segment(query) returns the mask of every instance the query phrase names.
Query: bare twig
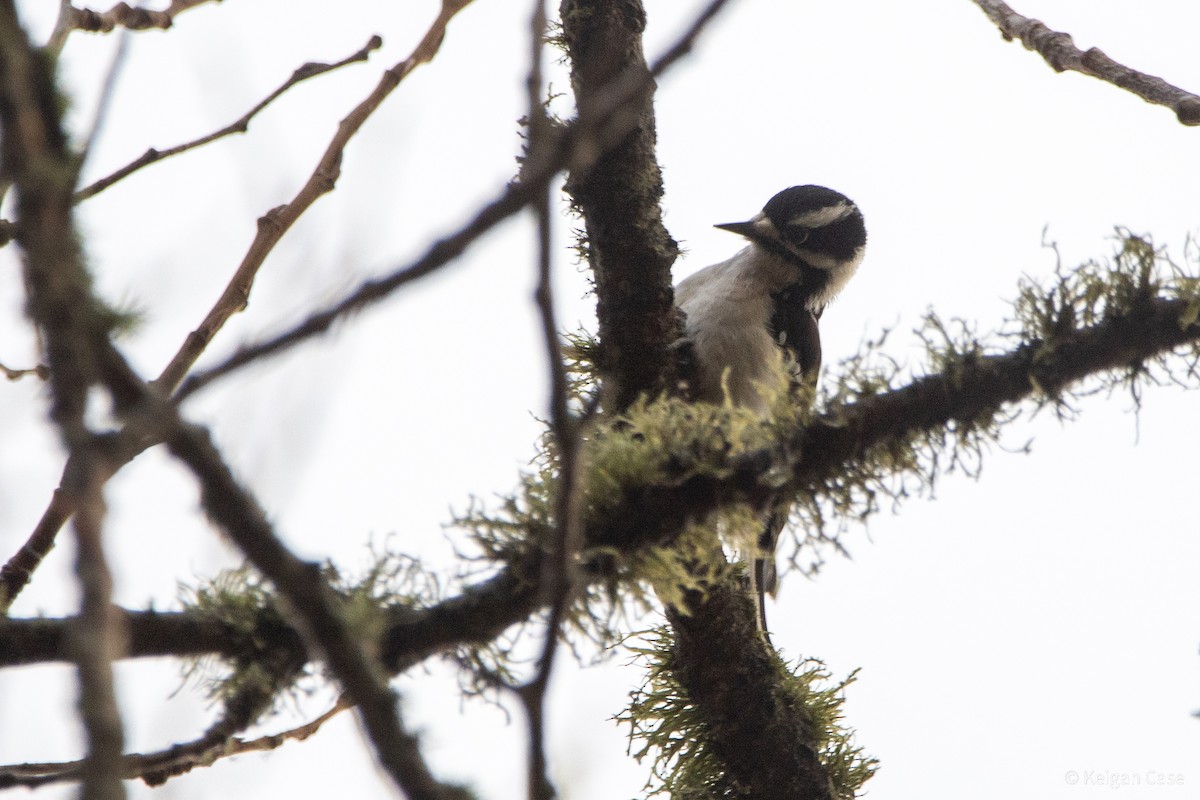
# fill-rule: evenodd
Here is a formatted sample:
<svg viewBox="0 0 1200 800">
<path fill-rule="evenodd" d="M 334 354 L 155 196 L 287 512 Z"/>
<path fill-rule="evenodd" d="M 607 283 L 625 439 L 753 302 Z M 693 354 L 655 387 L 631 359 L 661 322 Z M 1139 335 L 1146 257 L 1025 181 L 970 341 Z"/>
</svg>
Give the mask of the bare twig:
<svg viewBox="0 0 1200 800">
<path fill-rule="evenodd" d="M 175 17 L 188 10 L 210 2 L 218 2 L 222 0 L 172 0 L 168 8 L 161 10 L 150 10 L 139 7 L 132 7 L 124 2 L 119 2 L 109 10 L 103 12 L 69 6 L 67 23 L 70 29 L 102 33 L 107 33 L 119 27 L 136 31 L 153 29 L 166 30 L 173 26 Z"/>
<path fill-rule="evenodd" d="M 193 742 L 177 745 L 162 751 L 143 754 L 127 754 L 120 759 L 121 774 L 124 779 L 141 779 L 150 785 L 159 786 L 169 778 L 185 774 L 197 768 L 210 766 L 223 758 L 251 752 L 261 752 L 277 749 L 289 741 L 302 741 L 312 736 L 330 719 L 353 706 L 343 696 L 330 709 L 306 724 L 279 733 L 248 740 L 224 736 L 215 737 L 208 733 Z M 16 787 L 35 788 L 50 784 L 78 780 L 84 767 L 84 761 L 0 765 L 0 789 Z"/>
<path fill-rule="evenodd" d="M 80 461 L 79 486 L 73 487 L 80 502 L 75 518 L 76 546 L 76 574 L 81 588 L 81 610 L 71 631 L 70 646 L 75 656 L 79 685 L 79 712 L 88 741 L 87 754 L 80 769 L 83 788 L 82 797 L 91 800 L 120 800 L 125 797 L 119 768 L 123 747 L 123 727 L 115 696 L 112 663 L 124 653 L 124 633 L 111 602 L 112 576 L 107 564 L 102 543 L 104 503 L 101 493 L 104 477 L 98 461 L 98 448 L 93 445 Z M 80 449 L 73 449 L 72 456 L 78 457 Z"/>
<path fill-rule="evenodd" d="M 75 198 L 78 203 L 94 196 L 136 171 L 149 165 L 197 148 L 227 136 L 246 132 L 251 121 L 268 106 L 297 84 L 354 63 L 367 61 L 371 53 L 382 46 L 382 38 L 373 35 L 365 46 L 350 56 L 333 63 L 309 62 L 296 69 L 286 81 L 237 120 L 218 130 L 189 142 L 161 150 L 150 148 L 143 155 L 109 175 L 94 182 L 76 193 Z"/>
<path fill-rule="evenodd" d="M 525 208 L 563 168 L 583 169 L 630 130 L 635 121 L 619 113 L 626 103 L 645 89 L 649 81 L 660 76 L 688 53 L 707 24 L 729 0 L 713 0 L 671 48 L 658 59 L 647 73 L 626 72 L 615 76 L 576 119 L 553 133 L 554 147 L 543 147 L 544 157 L 536 164 L 525 164 L 520 182 L 509 184 L 496 198 L 485 205 L 458 231 L 436 242 L 416 261 L 380 278 L 365 282 L 341 300 L 315 313 L 288 330 L 261 343 L 243 348 L 215 367 L 194 372 L 174 396 L 182 400 L 214 381 L 255 361 L 281 352 L 327 331 L 340 319 L 381 301 L 406 284 L 431 274 L 460 256 L 474 242 L 501 222 Z"/>
<path fill-rule="evenodd" d="M 93 119 L 83 143 L 77 162 L 76 171 L 81 173 L 96 142 L 102 133 L 115 91 L 119 76 L 125 62 L 130 44 L 130 37 L 128 31 L 124 31 L 118 38 L 117 48 L 105 76 L 101 89 Z"/>
<path fill-rule="evenodd" d="M 26 369 L 12 369 L 0 363 L 0 371 L 8 381 L 14 381 L 19 380 L 28 375 L 34 375 L 42 380 L 46 380 L 49 376 L 49 369 L 44 365 L 38 365 L 34 367 Z"/>
<path fill-rule="evenodd" d="M 541 603 L 550 608 L 542 652 L 534 678 L 517 690 L 528 719 L 527 791 L 529 800 L 549 800 L 556 796 L 546 768 L 544 703 L 558 645 L 559 632 L 578 581 L 578 556 L 582 546 L 581 495 L 578 477 L 579 421 L 572 416 L 569 404 L 567 376 L 555 314 L 552 281 L 552 250 L 551 189 L 546 182 L 532 202 L 537 220 L 538 279 L 535 298 L 541 320 L 550 384 L 549 412 L 551 428 L 560 465 L 555 510 L 556 528 L 546 550 L 540 579 Z M 546 23 L 545 0 L 535 0 L 530 33 L 530 69 L 527 81 L 528 99 L 527 165 L 541 161 L 543 149 L 552 146 L 549 136 L 552 124 L 546 115 L 543 98 L 542 61 Z"/>
<path fill-rule="evenodd" d="M 71 23 L 74 9 L 70 0 L 60 0 L 59 7 L 59 12 L 56 18 L 56 22 L 51 34 L 48 39 L 44 49 L 50 55 L 56 57 L 60 54 L 71 31 Z"/>
<path fill-rule="evenodd" d="M 308 181 L 288 204 L 271 210 L 259 220 L 258 234 L 221 299 L 199 327 L 189 335 L 183 347 L 155 382 L 156 388 L 168 393 L 177 386 L 229 316 L 245 307 L 254 275 L 264 259 L 295 221 L 322 195 L 332 190 L 340 174 L 343 152 L 349 141 L 389 95 L 416 66 L 429 60 L 437 50 L 436 45 L 429 45 L 432 36 L 439 45 L 444 36 L 446 24 L 457 11 L 466 6 L 469 0 L 443 0 L 442 10 L 422 42 L 408 58 L 386 71 L 372 92 L 343 119 Z"/>
<path fill-rule="evenodd" d="M 341 318 L 385 299 L 402 286 L 428 275 L 457 258 L 478 238 L 501 222 L 524 208 L 533 192 L 528 184 L 511 184 L 503 190 L 499 197 L 487 204 L 459 231 L 436 242 L 417 261 L 384 277 L 366 282 L 338 302 L 312 315 L 289 330 L 261 343 L 242 348 L 214 367 L 193 372 L 174 395 L 181 401 L 216 380 L 262 358 L 276 354 L 327 331 Z"/>
<path fill-rule="evenodd" d="M 277 749 L 289 741 L 303 741 L 315 734 L 325 723 L 343 711 L 353 707 L 347 698 L 343 695 L 330 709 L 308 723 L 279 733 L 250 740 L 235 739 L 230 746 L 230 755 L 252 752 L 259 752 Z"/>
<path fill-rule="evenodd" d="M 407 72 L 422 63 L 429 62 L 435 56 L 444 40 L 448 23 L 456 14 L 472 2 L 472 0 L 442 0 L 441 8 L 438 16 L 421 41 L 403 64 Z"/>
<path fill-rule="evenodd" d="M 1134 70 L 1115 61 L 1096 47 L 1083 51 L 1078 49 L 1069 34 L 1052 30 L 1040 21 L 1022 16 L 1001 0 L 973 0 L 999 29 L 1006 40 L 1019 39 L 1027 49 L 1039 53 L 1053 69 L 1059 72 L 1070 70 L 1102 80 L 1124 89 L 1150 103 L 1167 107 L 1174 111 L 1180 123 L 1189 126 L 1200 125 L 1200 96 L 1175 86 L 1161 78 Z"/>
<path fill-rule="evenodd" d="M 691 52 L 700 36 L 716 16 L 723 11 L 725 7 L 732 0 L 711 0 L 708 5 L 703 8 L 692 23 L 671 46 L 650 65 L 650 72 L 655 77 L 659 77 L 681 59 Z"/>
<path fill-rule="evenodd" d="M 75 502 L 64 493 L 62 483 L 67 473 L 64 468 L 63 478 L 54 492 L 38 523 L 20 548 L 0 568 L 0 615 L 6 613 L 20 593 L 31 579 L 32 575 L 53 547 L 58 533 L 74 511 Z M 50 371 L 45 367 L 47 377 Z"/>
</svg>

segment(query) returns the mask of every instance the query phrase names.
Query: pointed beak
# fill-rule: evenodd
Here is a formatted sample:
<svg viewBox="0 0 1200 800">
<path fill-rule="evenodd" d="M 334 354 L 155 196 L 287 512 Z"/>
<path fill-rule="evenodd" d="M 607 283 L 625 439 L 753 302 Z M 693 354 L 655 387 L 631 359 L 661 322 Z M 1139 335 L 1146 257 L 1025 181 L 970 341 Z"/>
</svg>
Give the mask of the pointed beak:
<svg viewBox="0 0 1200 800">
<path fill-rule="evenodd" d="M 756 229 L 754 221 L 718 224 L 713 227 L 727 231 L 749 238 L 757 238 L 759 231 Z"/>
</svg>

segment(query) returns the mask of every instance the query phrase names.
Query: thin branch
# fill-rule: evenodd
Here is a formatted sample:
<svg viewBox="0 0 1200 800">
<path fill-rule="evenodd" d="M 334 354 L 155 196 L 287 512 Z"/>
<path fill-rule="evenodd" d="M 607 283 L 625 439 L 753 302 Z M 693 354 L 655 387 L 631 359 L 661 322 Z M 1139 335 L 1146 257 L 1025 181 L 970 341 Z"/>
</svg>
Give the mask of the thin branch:
<svg viewBox="0 0 1200 800">
<path fill-rule="evenodd" d="M 156 29 L 167 30 L 173 26 L 175 17 L 188 10 L 210 2 L 218 2 L 222 0 L 172 0 L 168 8 L 161 10 L 150 10 L 139 7 L 132 7 L 124 2 L 119 2 L 109 10 L 104 12 L 70 6 L 67 21 L 69 29 L 100 33 L 108 33 L 119 27 L 136 31 Z"/>
<path fill-rule="evenodd" d="M 81 611 L 70 631 L 69 645 L 75 656 L 79 685 L 79 712 L 87 740 L 87 754 L 81 767 L 82 797 L 91 800 L 119 800 L 124 797 L 119 767 L 124 744 L 123 727 L 115 692 L 112 664 L 124 652 L 124 632 L 111 604 L 113 581 L 104 553 L 102 538 L 104 503 L 101 493 L 103 482 L 98 450 L 94 445 L 83 459 L 75 494 L 81 501 L 75 517 L 76 547 L 76 572 L 81 592 Z M 79 456 L 79 449 L 73 449 L 72 456 Z"/>
<path fill-rule="evenodd" d="M 98 194 L 129 175 L 149 165 L 189 151 L 228 136 L 247 132 L 251 121 L 260 113 L 291 88 L 307 80 L 355 63 L 368 61 L 371 52 L 382 47 L 382 38 L 373 35 L 365 46 L 350 56 L 333 63 L 309 62 L 296 69 L 286 81 L 241 117 L 223 128 L 191 141 L 169 148 L 161 150 L 150 148 L 138 158 L 107 176 L 96 181 L 76 193 L 75 200 L 81 202 Z"/>
<path fill-rule="evenodd" d="M 58 486 L 52 493 L 51 499 L 34 529 L 23 544 L 0 568 L 0 615 L 5 614 L 31 579 L 33 574 L 54 546 L 58 533 L 74 512 L 76 503 L 63 491 L 63 483 L 72 466 L 68 463 Z M 48 377 L 49 370 L 45 368 Z"/>
<path fill-rule="evenodd" d="M 96 32 L 108 32 L 122 24 L 127 31 L 154 28 L 165 29 L 171 27 L 174 17 L 185 11 L 215 0 L 173 0 L 167 9 L 159 11 L 150 11 L 139 7 L 134 8 L 123 2 L 119 3 L 107 12 L 101 12 L 76 8 L 70 0 L 60 0 L 55 25 L 42 51 L 54 59 L 60 55 L 71 32 L 75 30 L 86 30 Z M 0 203 L 4 198 L 9 187 L 6 179 L 0 178 Z M 0 235 L 0 246 L 8 242 Z"/>
<path fill-rule="evenodd" d="M 1006 40 L 1019 39 L 1027 49 L 1039 53 L 1054 70 L 1060 72 L 1070 70 L 1110 83 L 1139 97 L 1149 103 L 1164 106 L 1173 110 L 1181 124 L 1189 126 L 1200 125 L 1200 96 L 1175 86 L 1161 78 L 1137 71 L 1115 61 L 1096 47 L 1083 51 L 1078 49 L 1069 34 L 1052 30 L 1040 21 L 1022 16 L 1001 0 L 973 0 L 998 28 Z"/>
<path fill-rule="evenodd" d="M 339 301 L 313 314 L 293 327 L 261 343 L 242 348 L 216 366 L 194 372 L 183 384 L 174 397 L 182 400 L 216 380 L 260 359 L 277 354 L 309 339 L 327 332 L 338 320 L 380 302 L 408 283 L 431 274 L 460 256 L 473 243 L 501 222 L 525 208 L 562 169 L 584 169 L 631 130 L 637 120 L 621 112 L 626 103 L 644 91 L 649 82 L 663 74 L 688 53 L 707 24 L 729 0 L 714 0 L 674 45 L 658 59 L 648 73 L 624 72 L 614 76 L 577 119 L 554 132 L 555 147 L 544 147 L 545 157 L 537 164 L 525 164 L 520 182 L 510 184 L 493 200 L 487 203 L 458 231 L 436 242 L 417 260 L 380 278 L 367 281 Z"/>
<path fill-rule="evenodd" d="M 59 0 L 59 10 L 54 27 L 44 48 L 47 53 L 57 58 L 60 54 L 72 29 L 71 25 L 74 9 L 70 0 Z"/>
<path fill-rule="evenodd" d="M 534 678 L 517 690 L 528 719 L 527 791 L 529 800 L 550 800 L 557 795 L 548 776 L 545 748 L 545 700 L 558 646 L 560 628 L 573 599 L 579 576 L 578 558 L 582 548 L 582 492 L 579 477 L 580 421 L 571 415 L 567 374 L 555 312 L 552 281 L 552 248 L 551 189 L 547 182 L 533 202 L 537 223 L 536 236 L 538 261 L 535 299 L 541 321 L 550 385 L 549 411 L 551 429 L 560 465 L 554 517 L 556 525 L 540 576 L 541 603 L 550 608 L 543 647 Z M 528 164 L 538 163 L 544 147 L 553 146 L 549 136 L 552 129 L 543 101 L 542 59 L 547 21 L 544 0 L 535 0 L 530 33 L 531 54 L 528 80 Z"/>
<path fill-rule="evenodd" d="M 444 40 L 448 23 L 454 16 L 472 2 L 472 0 L 442 0 L 441 8 L 438 16 L 421 41 L 403 64 L 407 72 L 420 64 L 429 62 L 435 56 Z"/>
<path fill-rule="evenodd" d="M 126 60 L 130 44 L 130 37 L 127 30 L 119 36 L 116 51 L 106 72 L 94 115 L 76 162 L 76 171 L 81 173 L 103 130 L 112 103 L 119 77 Z"/>
<path fill-rule="evenodd" d="M 175 394 L 176 400 L 181 401 L 215 381 L 253 362 L 279 353 L 327 331 L 340 319 L 383 300 L 408 283 L 426 276 L 457 258 L 476 240 L 499 223 L 523 209 L 534 193 L 528 184 L 511 184 L 494 200 L 485 206 L 457 232 L 436 242 L 416 262 L 379 279 L 367 281 L 340 301 L 312 315 L 292 328 L 259 344 L 244 347 L 214 367 L 193 372 Z"/>
<path fill-rule="evenodd" d="M 340 173 L 343 153 L 349 141 L 407 75 L 420 64 L 428 61 L 437 52 L 437 46 L 444 37 L 446 25 L 456 12 L 466 6 L 471 0 L 443 0 L 442 10 L 424 39 L 408 58 L 386 71 L 372 92 L 343 119 L 308 181 L 288 204 L 270 211 L 260 219 L 258 233 L 233 280 L 212 312 L 189 337 L 185 345 L 155 382 L 157 388 L 168 393 L 177 386 L 230 315 L 245 306 L 253 275 L 271 250 L 298 218 L 322 195 L 332 190 Z"/>
<path fill-rule="evenodd" d="M 120 759 L 123 779 L 140 779 L 152 786 L 160 785 L 170 778 L 180 776 L 198 768 L 211 766 L 221 759 L 252 752 L 263 752 L 277 749 L 290 741 L 303 741 L 315 734 L 326 722 L 353 706 L 342 696 L 329 710 L 307 723 L 279 733 L 246 740 L 235 737 L 213 737 L 210 732 L 193 742 L 177 745 L 162 751 L 143 754 L 127 754 Z M 83 761 L 0 765 L 0 789 L 22 787 L 31 789 L 51 784 L 78 780 L 84 765 Z"/>
<path fill-rule="evenodd" d="M 681 59 L 690 54 L 700 36 L 731 0 L 713 0 L 700 12 L 692 23 L 672 45 L 651 64 L 650 71 L 654 77 L 659 77 Z"/>
<path fill-rule="evenodd" d="M 330 709 L 310 722 L 279 733 L 250 740 L 243 740 L 237 739 L 230 745 L 230 755 L 234 755 L 251 752 L 263 752 L 277 749 L 289 741 L 304 741 L 316 733 L 328 721 L 343 711 L 353 707 L 343 695 Z"/>
<path fill-rule="evenodd" d="M 13 369 L 0 363 L 0 371 L 8 381 L 16 381 L 21 379 L 28 375 L 34 375 L 42 380 L 47 380 L 49 376 L 49 369 L 44 365 L 38 365 L 34 367 L 26 369 Z"/>
<path fill-rule="evenodd" d="M 222 698 L 223 712 L 218 720 L 195 741 L 175 745 L 161 752 L 138 756 L 127 756 L 122 759 L 124 777 L 141 779 L 150 786 L 161 785 L 171 778 L 184 774 L 199 766 L 209 766 L 221 758 L 234 754 L 236 737 L 270 711 L 279 693 L 292 684 L 305 667 L 309 656 L 305 651 L 292 648 L 272 648 L 260 641 L 255 641 L 253 660 L 241 664 L 253 663 L 256 673 L 254 679 L 240 682 L 235 690 Z"/>
</svg>

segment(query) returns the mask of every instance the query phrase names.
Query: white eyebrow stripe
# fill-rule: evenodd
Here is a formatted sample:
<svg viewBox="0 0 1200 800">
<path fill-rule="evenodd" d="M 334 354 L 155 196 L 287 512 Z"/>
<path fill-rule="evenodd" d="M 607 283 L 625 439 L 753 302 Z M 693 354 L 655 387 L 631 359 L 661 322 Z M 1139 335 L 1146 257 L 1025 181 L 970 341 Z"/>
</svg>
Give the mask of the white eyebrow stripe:
<svg viewBox="0 0 1200 800">
<path fill-rule="evenodd" d="M 809 228 L 818 228 L 826 226 L 838 221 L 852 214 L 855 206 L 845 202 L 839 202 L 833 205 L 797 214 L 788 221 L 788 225 L 796 225 Z"/>
</svg>

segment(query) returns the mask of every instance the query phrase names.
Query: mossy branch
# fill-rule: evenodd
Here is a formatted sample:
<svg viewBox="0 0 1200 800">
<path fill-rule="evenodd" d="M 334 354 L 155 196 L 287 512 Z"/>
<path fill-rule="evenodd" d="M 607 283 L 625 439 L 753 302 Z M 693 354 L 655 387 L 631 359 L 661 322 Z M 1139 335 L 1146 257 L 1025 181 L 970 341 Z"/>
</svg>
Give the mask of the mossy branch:
<svg viewBox="0 0 1200 800">
<path fill-rule="evenodd" d="M 592 587 L 576 617 L 582 627 L 612 616 L 603 604 L 684 575 L 695 559 L 670 560 L 660 556 L 689 530 L 714 539 L 721 526 L 696 526 L 717 511 L 759 506 L 782 488 L 797 493 L 809 538 L 825 520 L 867 519 L 886 498 L 898 502 L 915 489 L 927 489 L 944 471 L 978 464 L 990 444 L 1018 417 L 1045 409 L 1057 411 L 1084 395 L 1121 388 L 1136 391 L 1148 381 L 1196 387 L 1200 336 L 1200 284 L 1194 264 L 1181 268 L 1144 238 L 1119 231 L 1115 256 L 1057 272 L 1050 281 L 1023 280 L 1008 326 L 989 338 L 930 314 L 918 333 L 930 350 L 931 373 L 912 379 L 876 345 L 840 366 L 814 417 L 799 415 L 765 424 L 740 417 L 736 410 L 687 405 L 672 399 L 638 403 L 618 424 L 601 430 L 589 440 L 585 573 Z M 465 516 L 497 573 L 450 596 L 371 594 L 369 602 L 385 607 L 372 629 L 387 668 L 398 672 L 435 653 L 489 640 L 538 611 L 539 550 L 552 523 L 555 464 L 552 443 L 536 471 L 500 511 Z M 229 624 L 192 615 L 124 612 L 132 656 L 239 652 Z M 0 620 L 0 666 L 66 659 L 66 620 Z M 575 386 L 580 398 L 594 391 L 585 379 Z M 716 587 L 729 586 L 719 571 L 708 574 Z M 588 348 L 584 342 L 575 368 L 583 370 Z M 681 578 L 676 586 L 685 593 L 696 588 Z"/>
</svg>

